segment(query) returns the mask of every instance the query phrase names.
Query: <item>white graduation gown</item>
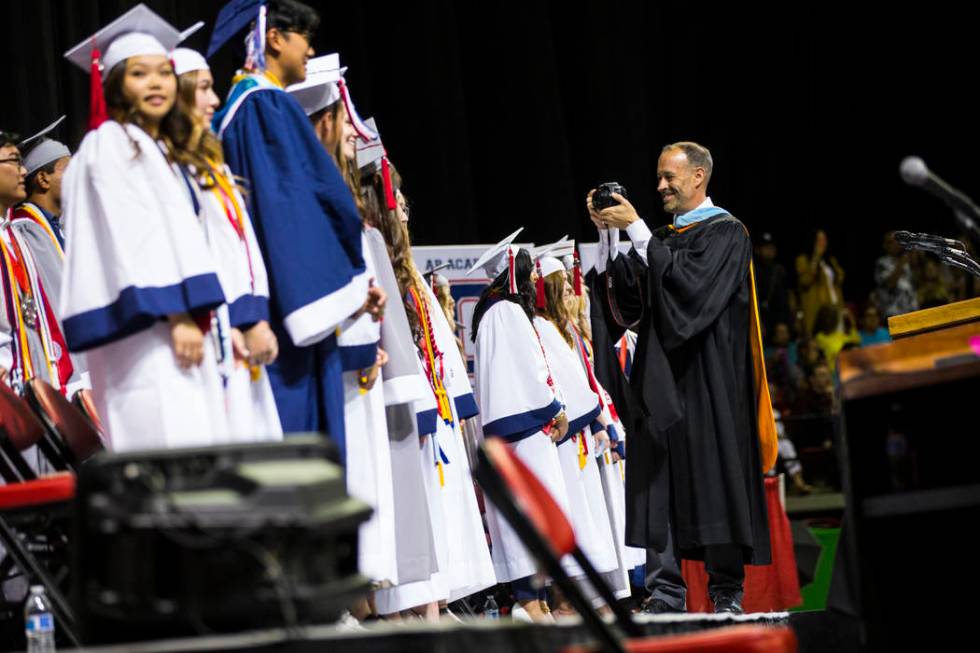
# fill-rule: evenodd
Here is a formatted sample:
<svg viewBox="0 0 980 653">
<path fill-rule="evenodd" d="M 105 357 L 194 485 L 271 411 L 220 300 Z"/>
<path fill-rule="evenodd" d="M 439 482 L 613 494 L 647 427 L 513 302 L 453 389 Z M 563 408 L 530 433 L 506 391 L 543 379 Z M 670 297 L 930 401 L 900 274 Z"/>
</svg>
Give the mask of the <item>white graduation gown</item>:
<svg viewBox="0 0 980 653">
<path fill-rule="evenodd" d="M 383 237 L 375 228 L 364 229 L 364 245 L 375 266 L 375 283 L 383 289 L 389 298 L 380 330 L 381 346 L 389 356 L 380 379 L 384 401 L 391 470 L 394 499 L 395 536 L 393 550 L 397 565 L 397 583 L 405 585 L 421 581 L 427 582 L 438 569 L 433 531 L 420 458 L 415 402 L 432 395 L 421 370 L 404 303 L 396 300 L 401 294 Z M 407 608 L 435 599 L 425 598 Z M 426 595 L 434 596 L 430 584 Z M 404 600 L 412 600 L 406 593 Z M 396 598 L 387 605 L 395 605 Z"/>
<path fill-rule="evenodd" d="M 427 284 L 422 283 L 426 293 L 421 297 L 427 302 L 436 345 L 442 354 L 443 383 L 450 398 L 449 406 L 452 413 L 452 424 L 436 417 L 436 441 L 450 463 L 443 465 L 445 483 L 441 487 L 439 493 L 442 503 L 446 527 L 443 535 L 448 555 L 445 570 L 450 591 L 449 601 L 454 601 L 492 586 L 497 582 L 464 445 L 460 419 L 475 416 L 476 408 L 466 368 L 449 324 L 436 298 Z"/>
<path fill-rule="evenodd" d="M 407 453 L 414 450 L 416 463 L 420 472 L 425 493 L 424 500 L 426 505 L 432 545 L 431 557 L 434 564 L 427 578 L 380 589 L 375 594 L 375 603 L 379 614 L 390 614 L 437 601 L 449 600 L 450 590 L 447 574 L 448 562 L 447 540 L 443 535 L 446 528 L 438 471 L 434 463 L 437 453 L 432 434 L 420 436 L 420 431 L 430 431 L 435 427 L 429 419 L 436 406 L 434 396 L 429 392 L 414 403 L 411 424 L 411 434 L 407 438 L 390 441 L 392 448 L 397 447 Z M 420 362 L 417 358 L 418 374 L 425 376 Z"/>
<path fill-rule="evenodd" d="M 348 493 L 371 505 L 374 511 L 370 519 L 360 526 L 358 560 L 361 573 L 375 581 L 397 583 L 396 549 L 392 544 L 395 540 L 394 494 L 383 388 L 383 370 L 370 390 L 362 393 L 359 382 L 360 370 L 366 370 L 374 364 L 380 337 L 380 324 L 365 313 L 354 320 L 345 321 L 338 341 L 344 366 L 344 417 L 347 436 L 345 469 Z M 362 231 L 362 250 L 367 272 L 372 279 L 377 276 L 377 269 L 366 231 Z"/>
<path fill-rule="evenodd" d="M 535 331 L 527 317 L 518 305 L 508 300 L 500 300 L 485 311 L 479 326 L 476 341 L 476 391 L 484 437 L 504 436 L 516 454 L 532 471 L 567 515 L 569 503 L 556 447 L 540 429 L 561 411 L 561 403 L 548 383 L 549 370 Z M 515 532 L 489 500 L 486 505 L 486 515 L 491 538 L 494 569 L 499 582 L 508 582 L 532 575 L 537 572 L 537 563 Z"/>
<path fill-rule="evenodd" d="M 233 327 L 243 329 L 261 320 L 268 320 L 268 279 L 263 257 L 256 241 L 254 231 L 244 199 L 235 186 L 231 191 L 241 213 L 243 237 L 239 235 L 219 197 L 212 188 L 201 187 L 198 194 L 207 241 L 214 257 L 218 275 L 228 306 L 219 312 L 219 321 L 223 330 Z M 235 361 L 230 349 L 222 355 L 221 373 L 224 378 L 229 441 L 241 443 L 282 440 L 283 432 L 267 372 L 262 366 L 253 370 L 243 361 Z M 223 165 L 223 173 L 228 180 L 233 178 L 230 169 Z"/>
<path fill-rule="evenodd" d="M 565 400 L 569 426 L 568 437 L 557 448 L 569 501 L 569 515 L 578 545 L 600 573 L 610 572 L 617 568 L 615 545 L 598 469 L 594 456 L 595 441 L 591 434 L 590 425 L 599 415 L 599 398 L 589 385 L 588 379 L 575 351 L 565 340 L 552 322 L 542 317 L 535 317 L 535 323 L 555 380 L 559 385 Z M 580 466 L 580 438 L 585 438 L 589 453 L 584 457 L 585 467 Z M 585 573 L 578 570 L 575 576 Z"/>
<path fill-rule="evenodd" d="M 199 313 L 218 307 L 225 302 L 213 258 L 189 197 L 188 180 L 176 175 L 155 141 L 138 127 L 109 121 L 86 136 L 64 175 L 63 188 L 67 238 L 60 310 L 70 351 L 87 351 L 92 393 L 112 451 L 211 445 L 226 440 L 227 426 L 222 385 L 212 337 L 205 337 L 203 364 L 186 370 L 177 367 L 167 315 L 179 313 Z"/>
</svg>

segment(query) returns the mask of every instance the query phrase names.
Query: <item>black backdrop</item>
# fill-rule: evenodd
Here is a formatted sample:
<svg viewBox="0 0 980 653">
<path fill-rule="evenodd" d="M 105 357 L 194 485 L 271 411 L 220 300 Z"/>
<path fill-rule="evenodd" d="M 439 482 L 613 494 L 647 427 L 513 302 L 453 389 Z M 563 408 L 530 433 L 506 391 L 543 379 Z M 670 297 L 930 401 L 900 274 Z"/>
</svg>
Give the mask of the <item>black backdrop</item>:
<svg viewBox="0 0 980 653">
<path fill-rule="evenodd" d="M 937 202 L 898 181 L 897 168 L 902 155 L 918 152 L 938 172 L 968 192 L 980 191 L 972 101 L 975 54 L 966 16 L 940 12 L 938 6 L 860 10 L 805 1 L 763 8 L 734 3 L 727 9 L 702 4 L 608 0 L 471 3 L 430 0 L 405 3 L 313 2 L 324 20 L 313 45 L 320 54 L 339 50 L 360 114 L 376 116 L 389 152 L 405 178 L 416 244 L 490 242 L 524 224 L 526 239 L 542 242 L 563 235 L 595 239 L 583 207 L 587 189 L 607 179 L 623 182 L 642 215 L 655 224 L 666 220 L 654 190 L 656 158 L 663 143 L 683 139 L 697 140 L 711 148 L 717 168 L 709 191 L 715 201 L 743 219 L 753 233 L 773 232 L 785 263 L 805 248 L 812 228 L 827 228 L 833 249 L 848 273 L 845 294 L 858 301 L 870 290 L 872 265 L 886 228 L 908 228 L 952 233 L 952 218 Z M 73 146 L 82 138 L 87 110 L 87 76 L 62 60 L 62 52 L 134 4 L 131 0 L 15 0 L 2 2 L 0 127 L 28 133 L 65 112 L 68 116 L 66 135 Z M 210 24 L 187 43 L 203 51 L 221 1 L 148 0 L 147 5 L 182 28 L 201 18 Z M 227 50 L 212 61 L 220 95 L 225 92 L 236 62 Z"/>
</svg>

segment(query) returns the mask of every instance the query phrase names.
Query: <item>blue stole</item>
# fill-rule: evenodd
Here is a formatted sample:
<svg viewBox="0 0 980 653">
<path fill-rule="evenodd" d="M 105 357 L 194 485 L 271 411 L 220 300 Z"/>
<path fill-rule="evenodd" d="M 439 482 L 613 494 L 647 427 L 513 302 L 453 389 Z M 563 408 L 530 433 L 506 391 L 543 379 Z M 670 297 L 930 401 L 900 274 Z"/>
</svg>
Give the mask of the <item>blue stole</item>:
<svg viewBox="0 0 980 653">
<path fill-rule="evenodd" d="M 716 216 L 729 214 L 729 212 L 717 206 L 711 206 L 709 207 L 701 207 L 687 213 L 675 216 L 673 225 L 678 228 L 684 227 Z"/>
</svg>

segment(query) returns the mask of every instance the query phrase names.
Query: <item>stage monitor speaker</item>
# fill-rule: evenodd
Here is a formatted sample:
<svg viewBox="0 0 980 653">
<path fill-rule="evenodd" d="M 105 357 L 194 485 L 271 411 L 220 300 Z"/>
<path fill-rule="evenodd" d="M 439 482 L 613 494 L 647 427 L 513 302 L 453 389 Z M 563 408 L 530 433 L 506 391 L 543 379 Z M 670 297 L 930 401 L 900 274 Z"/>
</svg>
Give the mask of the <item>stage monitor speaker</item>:
<svg viewBox="0 0 980 653">
<path fill-rule="evenodd" d="M 346 494 L 343 470 L 329 459 L 337 457 L 330 443 L 318 435 L 290 436 L 283 442 L 119 454 L 101 454 L 81 467 L 74 526 L 73 599 L 85 642 L 118 642 L 334 621 L 370 584 L 357 570 L 357 528 L 370 517 L 372 508 Z"/>
</svg>

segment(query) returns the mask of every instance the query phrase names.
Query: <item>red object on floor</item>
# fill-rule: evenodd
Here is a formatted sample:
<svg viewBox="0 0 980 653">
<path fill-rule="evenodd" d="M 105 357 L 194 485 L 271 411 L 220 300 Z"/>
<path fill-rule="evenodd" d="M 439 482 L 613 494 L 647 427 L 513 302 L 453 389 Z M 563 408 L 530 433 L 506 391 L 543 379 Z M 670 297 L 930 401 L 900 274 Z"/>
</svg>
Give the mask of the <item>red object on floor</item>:
<svg viewBox="0 0 980 653">
<path fill-rule="evenodd" d="M 775 627 L 746 625 L 714 629 L 695 633 L 655 636 L 638 639 L 628 639 L 623 642 L 623 647 L 627 653 L 797 653 L 798 643 L 794 631 L 787 627 Z M 562 653 L 593 653 L 599 650 L 597 646 L 584 645 L 564 648 Z"/>
<path fill-rule="evenodd" d="M 769 521 L 772 563 L 764 566 L 746 565 L 746 570 L 743 608 L 745 612 L 761 612 L 782 611 L 802 604 L 791 530 L 788 518 L 779 498 L 779 478 L 767 477 L 765 481 L 765 490 Z M 687 612 L 713 612 L 713 605 L 707 594 L 708 577 L 702 561 L 682 560 L 682 572 L 687 588 Z"/>
</svg>

